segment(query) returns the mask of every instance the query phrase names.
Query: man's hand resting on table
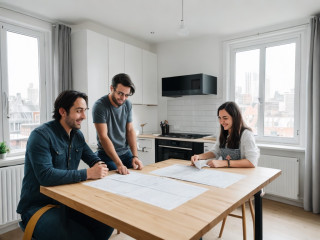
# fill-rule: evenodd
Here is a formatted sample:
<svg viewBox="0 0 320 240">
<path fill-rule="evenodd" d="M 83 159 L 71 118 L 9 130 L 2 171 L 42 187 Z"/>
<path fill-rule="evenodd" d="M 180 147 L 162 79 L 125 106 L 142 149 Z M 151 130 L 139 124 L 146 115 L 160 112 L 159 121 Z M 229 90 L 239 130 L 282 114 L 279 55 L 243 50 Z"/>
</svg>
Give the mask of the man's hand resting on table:
<svg viewBox="0 0 320 240">
<path fill-rule="evenodd" d="M 104 177 L 108 175 L 109 170 L 104 162 L 100 161 L 95 164 L 95 165 L 90 168 L 87 169 L 87 179 L 99 179 Z"/>
</svg>

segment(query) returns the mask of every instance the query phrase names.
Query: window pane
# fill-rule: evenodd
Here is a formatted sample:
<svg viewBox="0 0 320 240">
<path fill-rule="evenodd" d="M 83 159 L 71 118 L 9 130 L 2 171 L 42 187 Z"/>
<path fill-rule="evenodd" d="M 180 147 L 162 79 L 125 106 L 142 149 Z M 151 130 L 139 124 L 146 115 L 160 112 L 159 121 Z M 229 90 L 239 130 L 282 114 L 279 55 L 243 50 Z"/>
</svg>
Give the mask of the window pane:
<svg viewBox="0 0 320 240">
<path fill-rule="evenodd" d="M 254 50 L 246 51 L 236 53 L 236 58 L 235 81 L 235 100 L 241 109 L 243 116 L 244 120 L 249 127 L 251 127 L 255 135 L 257 134 L 258 124 L 258 107 L 259 85 L 259 64 L 260 52 L 259 48 Z"/>
<path fill-rule="evenodd" d="M 264 136 L 290 137 L 294 137 L 294 106 L 295 72 L 295 54 L 296 44 L 294 43 L 266 48 L 266 60 L 265 83 L 265 100 L 264 123 Z"/>
<path fill-rule="evenodd" d="M 10 32 L 7 32 L 7 46 L 8 68 L 9 100 L 9 115 L 10 151 L 15 152 L 25 149 L 27 140 L 32 130 L 40 124 L 39 91 L 39 66 L 38 43 L 38 39 L 36 38 Z"/>
</svg>

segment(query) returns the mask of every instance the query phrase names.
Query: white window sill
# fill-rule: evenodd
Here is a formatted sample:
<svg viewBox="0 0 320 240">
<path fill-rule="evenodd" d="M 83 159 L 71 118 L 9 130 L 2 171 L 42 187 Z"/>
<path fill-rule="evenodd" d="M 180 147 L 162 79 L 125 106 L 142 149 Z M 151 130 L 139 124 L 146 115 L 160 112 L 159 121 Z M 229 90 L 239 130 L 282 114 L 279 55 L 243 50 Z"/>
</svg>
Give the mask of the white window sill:
<svg viewBox="0 0 320 240">
<path fill-rule="evenodd" d="M 279 150 L 295 152 L 305 152 L 305 148 L 297 146 L 284 145 L 276 144 L 266 144 L 260 143 L 262 144 L 257 143 L 257 146 L 262 149 Z"/>
<path fill-rule="evenodd" d="M 4 167 L 16 165 L 24 164 L 25 158 L 25 156 L 23 155 L 17 155 L 19 156 L 5 157 L 7 158 L 3 160 L 2 158 L 0 161 L 0 167 Z"/>
</svg>

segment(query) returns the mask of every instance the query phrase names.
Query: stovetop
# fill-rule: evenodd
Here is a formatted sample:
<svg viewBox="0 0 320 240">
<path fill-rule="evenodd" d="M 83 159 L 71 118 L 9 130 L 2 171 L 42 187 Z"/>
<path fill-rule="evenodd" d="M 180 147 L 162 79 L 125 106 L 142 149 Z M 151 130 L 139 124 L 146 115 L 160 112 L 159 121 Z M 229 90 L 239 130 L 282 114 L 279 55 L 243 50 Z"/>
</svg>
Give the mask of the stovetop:
<svg viewBox="0 0 320 240">
<path fill-rule="evenodd" d="M 163 135 L 159 135 L 159 137 L 164 137 L 177 138 L 194 139 L 202 138 L 208 136 L 208 134 L 201 134 L 185 133 L 168 133 L 170 134 Z"/>
</svg>

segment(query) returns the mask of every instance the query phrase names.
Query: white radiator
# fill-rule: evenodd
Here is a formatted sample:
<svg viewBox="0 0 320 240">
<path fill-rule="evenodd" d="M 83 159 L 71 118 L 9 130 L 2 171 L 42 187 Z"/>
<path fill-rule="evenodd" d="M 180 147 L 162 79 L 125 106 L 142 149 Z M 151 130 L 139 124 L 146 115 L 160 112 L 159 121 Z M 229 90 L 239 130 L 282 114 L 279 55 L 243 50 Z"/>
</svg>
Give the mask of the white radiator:
<svg viewBox="0 0 320 240">
<path fill-rule="evenodd" d="M 20 219 L 20 215 L 16 213 L 16 209 L 20 198 L 20 194 L 22 185 L 22 181 L 24 174 L 24 165 L 18 165 L 14 166 L 4 167 L 0 168 L 0 198 L 1 202 L 0 215 L 0 225 L 15 221 Z"/>
<path fill-rule="evenodd" d="M 261 155 L 258 164 L 258 166 L 278 169 L 282 170 L 281 175 L 268 185 L 264 188 L 266 193 L 287 198 L 292 199 L 298 199 L 299 189 L 299 160 L 296 158 L 288 157 L 284 157 L 265 155 Z"/>
</svg>

